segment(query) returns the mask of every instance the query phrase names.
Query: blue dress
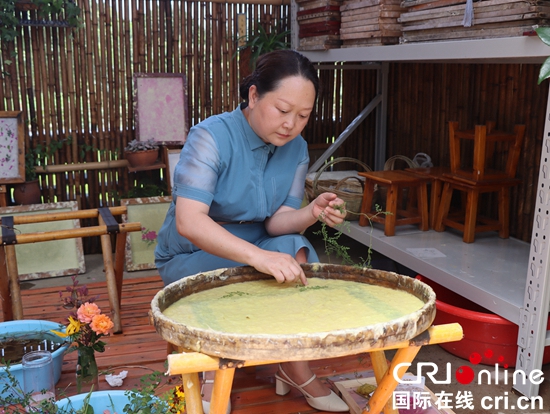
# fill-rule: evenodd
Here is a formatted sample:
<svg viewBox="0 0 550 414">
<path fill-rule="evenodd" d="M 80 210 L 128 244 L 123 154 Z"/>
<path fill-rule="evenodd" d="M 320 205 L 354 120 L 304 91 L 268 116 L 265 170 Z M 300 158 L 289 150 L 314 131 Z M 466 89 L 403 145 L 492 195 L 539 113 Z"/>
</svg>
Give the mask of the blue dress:
<svg viewBox="0 0 550 414">
<path fill-rule="evenodd" d="M 155 252 L 155 263 L 165 285 L 187 276 L 215 269 L 239 266 L 244 264 L 214 256 L 203 251 L 177 232 L 175 221 L 175 201 L 178 196 L 202 202 L 209 206 L 209 217 L 218 222 L 229 223 L 223 225 L 229 232 L 265 250 L 283 252 L 295 256 L 300 249 L 306 248 L 308 262 L 318 262 L 318 257 L 313 247 L 305 237 L 297 233 L 272 237 L 265 231 L 264 220 L 272 215 L 283 205 L 299 210 L 303 199 L 305 179 L 309 160 L 306 141 L 300 136 L 280 147 L 265 143 L 252 130 L 241 110 L 237 108 L 233 111 L 211 117 L 191 128 L 174 172 L 173 199 L 165 220 L 159 232 Z"/>
</svg>

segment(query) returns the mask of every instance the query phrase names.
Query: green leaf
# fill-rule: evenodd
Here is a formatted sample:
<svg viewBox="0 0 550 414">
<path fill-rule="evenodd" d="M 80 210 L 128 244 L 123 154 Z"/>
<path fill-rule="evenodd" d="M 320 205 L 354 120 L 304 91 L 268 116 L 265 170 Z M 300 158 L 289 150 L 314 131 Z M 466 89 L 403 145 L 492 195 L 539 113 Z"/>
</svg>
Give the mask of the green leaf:
<svg viewBox="0 0 550 414">
<path fill-rule="evenodd" d="M 546 45 L 550 46 L 550 27 L 538 27 L 537 29 L 536 27 L 536 32 L 539 37 Z"/>
<path fill-rule="evenodd" d="M 542 65 L 539 72 L 538 84 L 540 85 L 544 80 L 550 77 L 550 57 L 545 60 L 545 61 Z"/>
</svg>

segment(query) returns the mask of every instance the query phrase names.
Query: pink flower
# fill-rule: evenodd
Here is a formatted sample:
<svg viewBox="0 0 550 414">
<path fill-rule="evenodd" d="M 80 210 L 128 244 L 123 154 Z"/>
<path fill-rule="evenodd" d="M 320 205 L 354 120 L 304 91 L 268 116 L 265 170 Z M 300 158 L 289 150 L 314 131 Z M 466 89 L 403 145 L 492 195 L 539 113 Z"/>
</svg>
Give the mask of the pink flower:
<svg viewBox="0 0 550 414">
<path fill-rule="evenodd" d="M 101 315 L 99 314 L 94 316 L 90 325 L 91 329 L 97 334 L 101 334 L 105 335 L 109 334 L 109 331 L 115 326 L 111 320 L 107 315 Z"/>
<path fill-rule="evenodd" d="M 100 308 L 94 303 L 87 302 L 82 304 L 77 311 L 77 316 L 79 321 L 83 323 L 90 323 L 95 315 L 99 315 L 101 312 Z"/>
</svg>

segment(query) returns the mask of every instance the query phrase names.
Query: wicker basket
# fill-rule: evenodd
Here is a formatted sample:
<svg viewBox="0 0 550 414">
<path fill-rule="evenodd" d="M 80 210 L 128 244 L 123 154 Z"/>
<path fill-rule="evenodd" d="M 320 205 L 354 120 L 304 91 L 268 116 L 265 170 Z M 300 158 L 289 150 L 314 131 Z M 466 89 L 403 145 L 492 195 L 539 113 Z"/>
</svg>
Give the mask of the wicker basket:
<svg viewBox="0 0 550 414">
<path fill-rule="evenodd" d="M 306 179 L 306 193 L 310 202 L 320 194 L 326 192 L 331 192 L 335 194 L 345 202 L 347 212 L 345 220 L 358 220 L 361 207 L 364 185 L 364 180 L 359 177 L 356 171 L 345 171 L 327 172 L 326 169 L 340 162 L 350 162 L 358 164 L 366 171 L 373 171 L 370 167 L 364 163 L 354 158 L 341 157 L 335 159 L 330 162 L 325 164 L 315 175 L 314 180 Z"/>
<path fill-rule="evenodd" d="M 385 162 L 383 170 L 393 170 L 398 169 L 400 168 L 395 168 L 396 166 L 396 162 L 401 161 L 403 161 L 407 166 L 404 168 L 418 168 L 419 164 L 415 161 L 405 156 L 401 155 L 396 155 L 391 157 Z"/>
</svg>

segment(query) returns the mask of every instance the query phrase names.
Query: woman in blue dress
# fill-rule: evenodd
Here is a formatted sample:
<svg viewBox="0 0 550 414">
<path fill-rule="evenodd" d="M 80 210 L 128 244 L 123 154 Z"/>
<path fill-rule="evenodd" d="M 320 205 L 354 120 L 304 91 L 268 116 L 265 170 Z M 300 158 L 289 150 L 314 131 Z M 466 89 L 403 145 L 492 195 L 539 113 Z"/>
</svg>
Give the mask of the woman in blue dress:
<svg viewBox="0 0 550 414">
<path fill-rule="evenodd" d="M 272 275 L 279 283 L 299 282 L 308 284 L 300 263 L 318 262 L 318 257 L 310 243 L 301 233 L 320 219 L 331 227 L 341 223 L 345 217 L 344 202 L 332 193 L 323 193 L 306 206 L 302 207 L 305 179 L 309 161 L 307 144 L 300 134 L 307 123 L 315 104 L 319 82 L 316 71 L 310 61 L 298 52 L 283 49 L 263 55 L 258 59 L 255 71 L 241 82 L 240 93 L 244 102 L 234 111 L 210 117 L 191 128 L 174 173 L 173 200 L 158 236 L 158 243 L 155 251 L 156 265 L 165 285 L 190 275 L 220 268 L 249 265 L 261 272 Z M 278 394 L 287 394 L 290 385 L 300 390 L 312 407 L 326 411 L 342 412 L 350 410 L 346 404 L 316 378 L 305 361 L 281 363 L 276 376 Z"/>
</svg>

